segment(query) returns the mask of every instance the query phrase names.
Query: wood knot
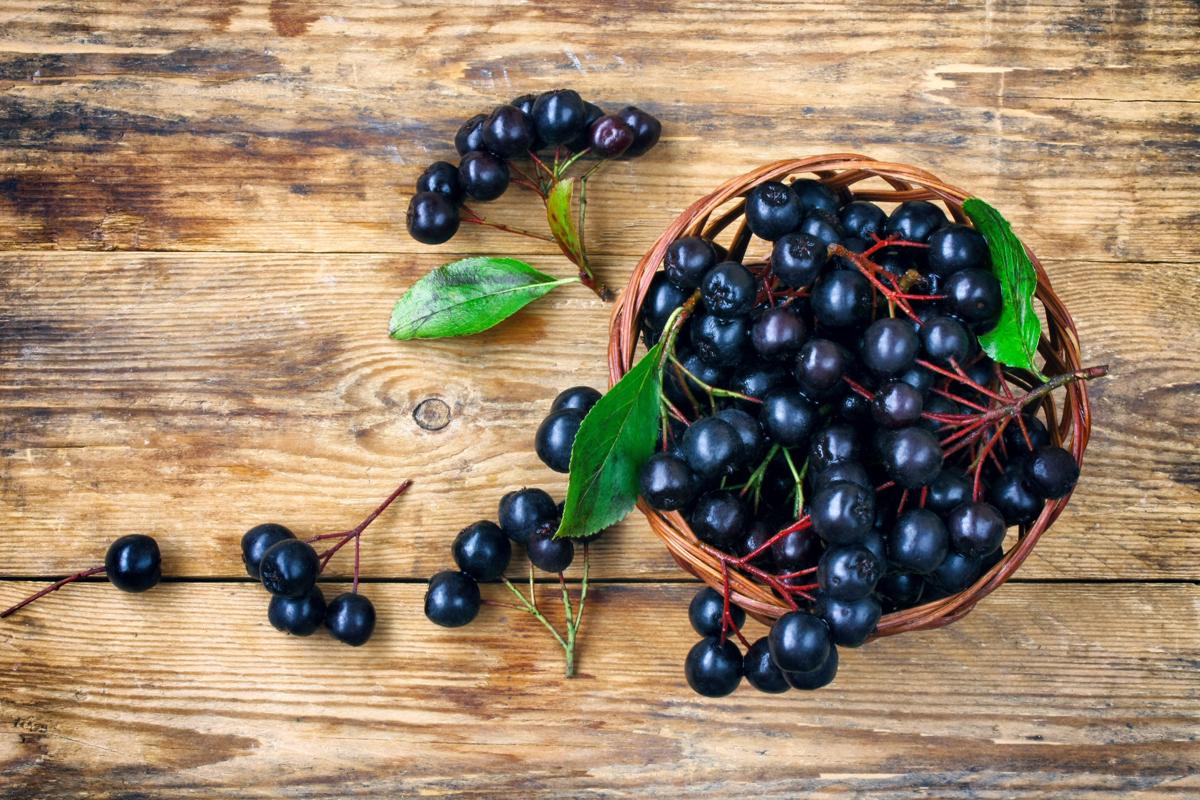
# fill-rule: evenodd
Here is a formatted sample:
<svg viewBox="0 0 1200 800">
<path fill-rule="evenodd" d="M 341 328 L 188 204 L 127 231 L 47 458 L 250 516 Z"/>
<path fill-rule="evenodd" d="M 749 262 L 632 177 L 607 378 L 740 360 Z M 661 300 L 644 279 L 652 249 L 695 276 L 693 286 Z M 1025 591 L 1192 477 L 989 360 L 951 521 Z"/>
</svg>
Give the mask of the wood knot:
<svg viewBox="0 0 1200 800">
<path fill-rule="evenodd" d="M 451 421 L 451 410 L 448 404 L 440 398 L 433 397 L 425 399 L 418 403 L 413 412 L 413 417 L 418 426 L 425 430 L 432 431 L 440 430 L 446 427 Z"/>
</svg>

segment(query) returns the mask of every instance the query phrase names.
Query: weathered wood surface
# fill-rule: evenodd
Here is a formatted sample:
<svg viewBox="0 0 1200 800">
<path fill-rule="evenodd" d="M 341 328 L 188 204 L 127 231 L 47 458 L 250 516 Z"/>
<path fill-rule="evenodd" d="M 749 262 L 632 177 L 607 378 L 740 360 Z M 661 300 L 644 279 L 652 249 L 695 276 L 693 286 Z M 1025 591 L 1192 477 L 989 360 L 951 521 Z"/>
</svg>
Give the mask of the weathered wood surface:
<svg viewBox="0 0 1200 800">
<path fill-rule="evenodd" d="M 0 797 L 683 796 L 1196 797 L 1200 695 L 1200 414 L 1200 288 L 1195 207 L 1200 119 L 1200 8 L 1190 2 L 981 4 L 605 3 L 10 2 L 0 2 L 0 605 L 30 590 L 27 580 L 93 564 L 115 534 L 146 530 L 161 538 L 172 583 L 136 599 L 97 584 L 68 589 L 0 626 Z M 564 486 L 531 453 L 532 432 L 554 392 L 572 383 L 602 384 L 608 308 L 583 291 L 561 291 L 512 322 L 466 342 L 397 345 L 383 336 L 391 301 L 426 269 L 462 254 L 503 251 L 565 274 L 552 248 L 472 228 L 440 249 L 417 246 L 402 231 L 406 195 L 424 163 L 453 155 L 450 138 L 461 119 L 518 93 L 566 84 L 607 104 L 638 103 L 665 119 L 665 142 L 646 159 L 612 165 L 595 187 L 589 231 L 603 277 L 618 287 L 654 236 L 693 198 L 766 159 L 845 149 L 921 165 L 997 204 L 1039 254 L 1080 327 L 1086 362 L 1111 364 L 1113 377 L 1094 386 L 1096 424 L 1084 479 L 1070 507 L 1012 583 L 951 629 L 896 638 L 848 655 L 836 686 L 815 695 L 699 700 L 684 687 L 679 666 L 691 640 L 683 610 L 692 590 L 638 518 L 623 523 L 599 548 L 579 681 L 563 682 L 555 646 L 527 616 L 493 607 L 469 630 L 442 632 L 421 617 L 419 580 L 449 564 L 448 539 L 515 485 Z M 418 483 L 364 540 L 364 570 L 382 617 L 378 637 L 364 650 L 283 638 L 265 624 L 265 596 L 242 580 L 235 540 L 248 525 L 273 518 L 314 533 L 352 524 L 403 476 Z M 486 213 L 516 224 L 539 224 L 531 198 L 514 191 Z"/>
</svg>

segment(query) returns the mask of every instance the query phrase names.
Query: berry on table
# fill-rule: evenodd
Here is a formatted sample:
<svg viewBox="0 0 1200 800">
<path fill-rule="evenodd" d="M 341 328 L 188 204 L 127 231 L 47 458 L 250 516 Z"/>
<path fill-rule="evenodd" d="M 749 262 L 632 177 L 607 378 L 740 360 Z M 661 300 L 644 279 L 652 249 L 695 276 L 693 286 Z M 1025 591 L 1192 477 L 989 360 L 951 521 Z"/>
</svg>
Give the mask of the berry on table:
<svg viewBox="0 0 1200 800">
<path fill-rule="evenodd" d="M 376 620 L 376 613 L 373 605 L 368 598 L 355 592 L 346 592 L 339 595 L 329 602 L 326 612 L 325 624 L 334 638 L 350 646 L 361 646 L 369 640 L 374 631 Z"/>
<path fill-rule="evenodd" d="M 509 167 L 505 161 L 488 152 L 480 151 L 472 151 L 463 156 L 459 166 L 459 179 L 464 192 L 473 199 L 483 202 L 494 200 L 500 197 L 508 189 L 510 178 Z"/>
<path fill-rule="evenodd" d="M 477 582 L 470 576 L 464 573 L 446 570 L 431 576 L 424 601 L 424 610 L 426 617 L 437 625 L 450 628 L 463 626 L 471 622 L 477 616 L 482 602 Z"/>
<path fill-rule="evenodd" d="M 770 654 L 768 637 L 762 637 L 753 643 L 746 652 L 743 658 L 743 672 L 746 679 L 754 688 L 762 692 L 775 694 L 785 692 L 790 688 L 784 672 L 775 663 Z"/>
<path fill-rule="evenodd" d="M 487 118 L 486 114 L 478 114 L 468 119 L 459 129 L 455 136 L 455 146 L 460 157 L 472 151 L 479 151 L 484 149 L 483 134 L 483 125 Z"/>
<path fill-rule="evenodd" d="M 316 551 L 311 544 L 297 539 L 284 539 L 274 544 L 264 552 L 259 568 L 261 581 L 266 589 L 273 594 L 291 597 L 300 597 L 308 593 L 314 585 L 321 568 L 320 560 Z"/>
<path fill-rule="evenodd" d="M 305 594 L 299 597 L 289 597 L 282 595 L 273 595 L 268 607 L 268 619 L 271 625 L 280 631 L 297 636 L 309 636 L 321 627 L 325 621 L 327 606 L 324 596 L 319 587 L 315 586 Z"/>
<path fill-rule="evenodd" d="M 461 204 L 464 193 L 459 182 L 458 167 L 446 161 L 437 161 L 430 165 L 419 177 L 416 184 L 416 192 L 434 192 L 441 195 L 454 206 Z"/>
<path fill-rule="evenodd" d="M 460 220 L 457 207 L 442 194 L 432 191 L 423 191 L 414 195 L 410 200 L 406 216 L 407 229 L 412 238 L 424 244 L 432 245 L 441 244 L 452 238 L 458 231 Z"/>
<path fill-rule="evenodd" d="M 535 438 L 535 449 L 538 456 L 546 466 L 557 472 L 568 474 L 572 448 L 584 416 L 581 412 L 573 409 L 564 409 L 551 412 L 543 421 L 537 430 Z"/>
<path fill-rule="evenodd" d="M 548 524 L 534 531 L 526 545 L 528 558 L 533 565 L 544 571 L 555 573 L 561 573 L 569 567 L 574 557 L 574 546 L 572 540 L 568 538 L 554 538 L 557 526 L 553 524 Z"/>
<path fill-rule="evenodd" d="M 690 687 L 699 694 L 708 697 L 723 697 L 733 692 L 741 681 L 743 658 L 735 643 L 728 640 L 722 642 L 720 638 L 715 636 L 707 636 L 692 647 L 685 660 L 685 677 Z"/>
<path fill-rule="evenodd" d="M 498 511 L 498 523 L 509 538 L 521 544 L 527 543 L 534 531 L 546 525 L 557 522 L 558 518 L 557 505 L 551 496 L 542 489 L 534 488 L 525 488 L 505 494 L 500 501 Z"/>
<path fill-rule="evenodd" d="M 255 526 L 246 532 L 241 539 L 242 559 L 248 575 L 256 580 L 260 578 L 259 566 L 263 555 L 271 546 L 286 539 L 295 539 L 295 534 L 283 525 L 272 523 L 267 523 Z"/>
<path fill-rule="evenodd" d="M 597 403 L 602 396 L 599 391 L 589 386 L 576 386 L 564 390 L 558 394 L 552 402 L 550 412 L 572 409 L 585 415 Z"/>
<path fill-rule="evenodd" d="M 563 144 L 574 138 L 586 127 L 586 111 L 584 102 L 578 93 L 569 89 L 560 89 L 541 93 L 533 104 L 532 115 L 538 138 L 547 145 Z"/>
<path fill-rule="evenodd" d="M 800 611 L 784 613 L 772 626 L 768 637 L 770 654 L 779 668 L 787 672 L 809 672 L 823 667 L 832 647 L 829 629 L 825 622 L 816 616 Z"/>
<path fill-rule="evenodd" d="M 502 577 L 511 560 L 512 548 L 509 538 L 497 524 L 489 521 L 479 521 L 468 526 L 458 533 L 452 545 L 452 554 L 455 562 L 460 570 L 478 581 L 494 581 Z"/>
<path fill-rule="evenodd" d="M 589 145 L 593 153 L 602 158 L 615 158 L 626 152 L 634 143 L 636 137 L 633 129 L 623 120 L 615 115 L 608 115 L 601 117 L 590 124 L 589 131 Z"/>
<path fill-rule="evenodd" d="M 661 122 L 654 116 L 634 106 L 627 106 L 614 114 L 634 131 L 634 140 L 632 145 L 626 149 L 623 155 L 627 158 L 634 158 L 642 155 L 656 145 L 661 135 L 662 127 Z"/>
</svg>

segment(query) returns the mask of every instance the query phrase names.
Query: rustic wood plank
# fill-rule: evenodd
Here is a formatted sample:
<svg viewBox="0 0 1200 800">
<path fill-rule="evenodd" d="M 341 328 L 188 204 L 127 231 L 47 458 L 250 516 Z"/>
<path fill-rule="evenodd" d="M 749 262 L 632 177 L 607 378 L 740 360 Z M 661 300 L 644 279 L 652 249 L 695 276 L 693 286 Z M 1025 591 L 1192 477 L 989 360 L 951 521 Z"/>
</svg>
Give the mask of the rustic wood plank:
<svg viewBox="0 0 1200 800">
<path fill-rule="evenodd" d="M 837 682 L 819 693 L 767 696 L 745 687 L 715 702 L 692 695 L 682 679 L 681 661 L 694 638 L 685 617 L 692 586 L 602 586 L 591 598 L 578 679 L 563 681 L 557 648 L 527 614 L 489 607 L 471 628 L 446 632 L 420 618 L 420 585 L 368 585 L 382 618 L 375 640 L 357 651 L 325 639 L 288 640 L 266 625 L 264 593 L 249 585 L 166 585 L 137 598 L 94 584 L 66 590 L 0 625 L 0 797 L 392 797 L 422 794 L 462 797 L 601 797 L 694 796 L 826 797 L 849 793 L 886 797 L 969 797 L 1058 796 L 1183 798 L 1200 792 L 1200 697 L 1195 678 L 1200 658 L 1200 590 L 1195 586 L 1013 585 L 987 600 L 967 619 L 943 631 L 904 635 L 845 654 Z M 3 582 L 0 603 L 15 599 L 28 585 Z"/>
<path fill-rule="evenodd" d="M 364 553 L 367 575 L 424 578 L 448 562 L 446 543 L 467 522 L 493 515 L 500 494 L 522 485 L 539 485 L 561 495 L 566 481 L 543 467 L 532 452 L 532 434 L 557 390 L 579 383 L 604 386 L 608 308 L 582 289 L 568 288 L 526 310 L 520 318 L 470 340 L 400 344 L 385 338 L 391 301 L 438 257 L 85 254 L 9 254 L 2 261 L 4 310 L 0 315 L 0 522 L 0 560 L 7 575 L 63 574 L 91 561 L 116 534 L 144 530 L 163 536 L 172 575 L 229 577 L 242 574 L 235 541 L 249 525 L 274 518 L 311 533 L 342 529 L 365 513 L 402 476 L 417 480 L 413 493 L 370 534 Z M 1195 455 L 1200 428 L 1192 407 L 1200 359 L 1194 347 L 1161 348 L 1166 331 L 1180 342 L 1200 341 L 1200 278 L 1187 265 L 1050 262 L 1051 278 L 1078 321 L 1087 363 L 1110 363 L 1113 376 L 1094 385 L 1096 426 L 1083 481 L 1069 510 L 1021 572 L 1034 577 L 1198 578 L 1200 509 Z M 608 577 L 673 577 L 680 573 L 636 514 L 597 555 L 597 574 Z M 607 260 L 600 267 L 619 285 L 628 265 Z M 446 427 L 426 431 L 413 416 L 426 399 L 427 425 Z M 536 262 L 561 271 L 562 259 Z"/>
</svg>

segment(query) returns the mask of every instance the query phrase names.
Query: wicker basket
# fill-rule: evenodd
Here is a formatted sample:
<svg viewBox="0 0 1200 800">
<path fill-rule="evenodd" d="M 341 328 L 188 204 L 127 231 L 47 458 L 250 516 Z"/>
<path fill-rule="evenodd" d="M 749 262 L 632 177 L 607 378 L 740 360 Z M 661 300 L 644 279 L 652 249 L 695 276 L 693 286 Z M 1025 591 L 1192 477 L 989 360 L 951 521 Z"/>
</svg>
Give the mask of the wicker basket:
<svg viewBox="0 0 1200 800">
<path fill-rule="evenodd" d="M 847 199 L 853 187 L 865 181 L 869 184 L 852 191 L 854 198 L 888 203 L 921 199 L 942 202 L 955 220 L 969 224 L 960 205 L 971 194 L 949 185 L 924 170 L 902 164 L 888 163 L 853 154 L 835 154 L 773 162 L 729 181 L 691 205 L 663 233 L 638 264 L 612 316 L 609 352 L 610 381 L 614 383 L 631 367 L 638 342 L 638 315 L 652 278 L 663 261 L 668 246 L 681 235 L 726 236 L 727 229 L 734 228 L 728 247 L 732 258 L 741 260 L 752 237 L 743 217 L 744 197 L 758 184 L 791 176 L 816 177 Z M 882 617 L 875 637 L 940 627 L 965 616 L 980 600 L 1004 583 L 1026 559 L 1036 543 L 1063 511 L 1070 497 L 1048 502 L 1035 522 L 1020 529 L 1017 541 L 990 570 L 963 592 Z M 637 505 L 680 566 L 721 592 L 726 578 L 716 550 L 698 540 L 679 513 L 658 512 L 642 501 Z M 1037 297 L 1043 305 L 1047 324 L 1038 350 L 1045 360 L 1044 373 L 1053 375 L 1081 368 L 1078 336 L 1070 315 L 1054 291 L 1037 257 L 1029 252 L 1038 274 Z M 1059 409 L 1052 394 L 1043 398 L 1040 406 L 1053 441 L 1068 448 L 1081 465 L 1092 421 L 1085 381 L 1076 381 L 1062 389 Z M 731 600 L 762 622 L 770 622 L 790 609 L 779 596 L 740 572 L 730 571 Z M 1004 378 L 1015 386 L 1028 387 L 1033 377 L 1018 370 L 1007 369 Z"/>
</svg>

